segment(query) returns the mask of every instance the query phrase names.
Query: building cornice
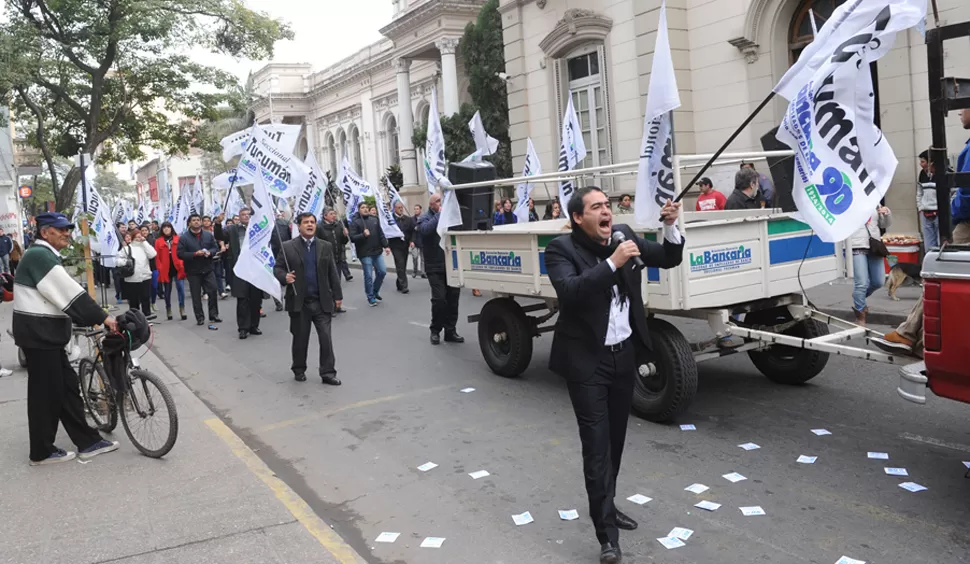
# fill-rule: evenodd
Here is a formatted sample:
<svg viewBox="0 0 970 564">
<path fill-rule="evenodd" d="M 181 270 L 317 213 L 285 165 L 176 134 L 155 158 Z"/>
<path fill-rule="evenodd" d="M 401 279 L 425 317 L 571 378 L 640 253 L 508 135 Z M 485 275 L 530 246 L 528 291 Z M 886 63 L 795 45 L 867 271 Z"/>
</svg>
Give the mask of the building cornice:
<svg viewBox="0 0 970 564">
<path fill-rule="evenodd" d="M 611 30 L 613 23 L 612 19 L 589 10 L 581 9 L 571 9 L 566 11 L 563 17 L 554 28 L 539 44 L 540 49 L 549 57 L 558 58 L 565 56 L 570 50 L 583 43 L 596 42 L 604 42 Z"/>
<path fill-rule="evenodd" d="M 408 34 L 416 31 L 422 26 L 442 16 L 451 15 L 465 17 L 477 15 L 486 0 L 430 0 L 400 15 L 389 24 L 379 30 L 383 36 L 396 42 Z"/>
</svg>

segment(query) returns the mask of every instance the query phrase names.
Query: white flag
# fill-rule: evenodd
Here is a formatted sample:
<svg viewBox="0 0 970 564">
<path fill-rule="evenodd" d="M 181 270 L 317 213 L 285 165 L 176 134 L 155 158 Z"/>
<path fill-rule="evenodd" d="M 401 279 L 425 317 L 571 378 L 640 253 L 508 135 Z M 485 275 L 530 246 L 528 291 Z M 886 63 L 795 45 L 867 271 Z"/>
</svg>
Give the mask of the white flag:
<svg viewBox="0 0 970 564">
<path fill-rule="evenodd" d="M 386 176 L 384 179 L 384 185 L 387 189 L 388 195 L 392 209 L 396 201 L 401 201 L 404 205 L 407 209 L 408 204 L 405 198 L 402 197 L 389 179 Z"/>
<path fill-rule="evenodd" d="M 474 162 L 481 161 L 483 156 L 489 156 L 495 153 L 498 147 L 499 142 L 486 133 L 479 111 L 476 112 L 468 124 L 470 130 L 476 147 L 476 151 L 464 159 L 463 162 Z"/>
<path fill-rule="evenodd" d="M 240 254 L 233 271 L 235 275 L 269 294 L 278 300 L 281 298 L 281 287 L 274 274 L 275 259 L 271 246 L 272 233 L 276 225 L 272 202 L 266 186 L 260 175 L 255 182 L 252 200 L 252 215 L 245 234 Z"/>
<path fill-rule="evenodd" d="M 194 182 L 194 191 L 193 195 L 196 212 L 201 215 L 208 211 L 204 206 L 204 199 L 205 201 L 203 185 L 200 176 L 197 175 Z"/>
<path fill-rule="evenodd" d="M 296 201 L 295 217 L 303 213 L 311 213 L 317 218 L 318 222 L 322 220 L 323 210 L 325 206 L 325 200 L 326 182 L 313 152 L 309 150 L 305 163 L 310 169 L 311 172 L 303 189 Z"/>
<path fill-rule="evenodd" d="M 146 205 L 143 200 L 139 205 L 136 212 L 135 217 L 135 221 L 136 225 L 140 227 L 144 222 L 148 220 L 148 211 Z"/>
<path fill-rule="evenodd" d="M 636 188 L 635 220 L 638 224 L 652 228 L 659 228 L 661 224 L 660 213 L 666 201 L 675 198 L 673 162 L 673 136 L 670 112 L 681 105 L 669 44 L 665 1 L 661 6 L 648 93 Z"/>
<path fill-rule="evenodd" d="M 232 188 L 227 199 L 226 214 L 227 219 L 235 217 L 245 205 L 238 188 Z"/>
<path fill-rule="evenodd" d="M 264 130 L 268 136 L 274 140 L 288 153 L 294 152 L 297 144 L 302 125 L 276 124 L 256 125 L 255 128 Z M 253 129 L 252 127 L 234 133 L 222 139 L 220 143 L 223 149 L 223 161 L 229 161 L 234 157 L 244 154 Z"/>
<path fill-rule="evenodd" d="M 437 108 L 436 91 L 432 88 L 428 122 L 424 164 L 428 184 L 429 194 L 434 194 L 437 188 L 451 185 L 446 175 L 445 142 Z"/>
<path fill-rule="evenodd" d="M 776 87 L 775 91 L 787 98 L 792 93 L 789 106 L 776 137 L 795 151 L 793 198 L 802 220 L 809 224 L 824 242 L 837 242 L 847 238 L 867 221 L 888 189 L 898 163 L 890 145 L 874 122 L 875 116 L 874 97 L 869 64 L 886 54 L 892 45 L 896 32 L 915 26 L 925 15 L 925 0 L 855 0 L 838 8 L 803 54 L 808 60 L 802 65 L 802 58 Z"/>
<path fill-rule="evenodd" d="M 337 183 L 344 195 L 347 217 L 351 219 L 357 211 L 359 205 L 365 197 L 370 197 L 375 196 L 373 188 L 356 173 L 351 166 L 349 161 L 345 155 L 338 174 Z"/>
<path fill-rule="evenodd" d="M 375 203 L 381 227 L 387 239 L 396 238 L 403 238 L 404 234 L 397 225 L 390 207 L 385 200 L 381 190 L 374 190 Z"/>
<path fill-rule="evenodd" d="M 177 202 L 175 208 L 173 225 L 176 231 L 180 234 L 188 228 L 187 223 L 189 216 L 193 213 L 191 209 L 191 204 L 188 190 L 183 189 Z"/>
<path fill-rule="evenodd" d="M 236 168 L 231 168 L 226 172 L 212 178 L 211 183 L 213 187 L 226 190 L 234 186 L 240 186 L 253 183 L 248 178 L 244 184 L 244 179 L 237 174 Z"/>
<path fill-rule="evenodd" d="M 587 152 L 578 119 L 573 105 L 572 96 L 569 95 L 566 111 L 563 118 L 561 133 L 561 142 L 558 172 L 567 172 L 573 170 L 585 159 Z M 575 190 L 574 180 L 565 180 L 560 183 L 559 190 L 560 209 L 566 213 L 569 200 Z"/>
<path fill-rule="evenodd" d="M 258 127 L 254 129 L 254 140 L 247 144 L 246 151 L 240 158 L 237 168 L 237 175 L 247 183 L 254 183 L 256 178 L 261 175 L 270 194 L 280 197 L 296 196 L 304 186 L 311 170 L 290 151 L 284 147 L 262 129 Z"/>
<path fill-rule="evenodd" d="M 454 226 L 462 224 L 460 207 L 454 190 L 443 190 L 442 202 L 437 230 L 440 239 L 439 245 L 443 250 L 446 249 L 446 236 L 447 230 Z"/>
<path fill-rule="evenodd" d="M 515 210 L 515 214 L 519 223 L 529 222 L 529 209 L 528 204 L 535 184 L 526 182 L 516 186 L 517 202 Z M 522 177 L 528 177 L 542 174 L 541 164 L 537 155 L 532 141 L 530 136 L 527 140 L 527 152 Z"/>
</svg>

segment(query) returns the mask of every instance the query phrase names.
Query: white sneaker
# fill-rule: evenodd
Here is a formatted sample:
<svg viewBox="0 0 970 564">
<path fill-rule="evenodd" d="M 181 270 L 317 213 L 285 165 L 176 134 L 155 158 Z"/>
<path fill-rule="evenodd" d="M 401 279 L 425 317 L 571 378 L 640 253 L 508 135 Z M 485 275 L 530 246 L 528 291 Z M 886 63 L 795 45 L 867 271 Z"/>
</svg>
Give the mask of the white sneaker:
<svg viewBox="0 0 970 564">
<path fill-rule="evenodd" d="M 13 374 L 13 371 L 8 369 L 2 368 L 0 368 L 0 377 L 5 377 L 9 376 Z"/>
</svg>

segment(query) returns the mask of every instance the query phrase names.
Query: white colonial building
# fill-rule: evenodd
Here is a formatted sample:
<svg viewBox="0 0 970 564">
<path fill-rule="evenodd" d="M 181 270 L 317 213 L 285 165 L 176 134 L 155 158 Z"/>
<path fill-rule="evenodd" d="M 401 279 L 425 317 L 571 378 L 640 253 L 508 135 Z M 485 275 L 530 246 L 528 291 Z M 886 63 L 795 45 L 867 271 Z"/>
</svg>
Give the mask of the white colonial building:
<svg viewBox="0 0 970 564">
<path fill-rule="evenodd" d="M 256 111 L 259 121 L 307 122 L 310 146 L 324 169 L 333 171 L 345 153 L 368 180 L 374 183 L 389 164 L 401 163 L 407 186 L 424 183 L 418 156 L 410 141 L 413 124 L 423 122 L 432 86 L 437 87 L 441 112 L 452 114 L 467 97 L 461 59 L 454 54 L 465 24 L 476 17 L 482 0 L 396 0 L 396 18 L 380 30 L 386 38 L 331 67 L 315 73 L 308 65 L 270 64 L 253 76 L 264 99 Z M 589 152 L 583 167 L 636 161 L 641 140 L 644 111 L 661 0 L 500 0 L 504 36 L 514 169 L 522 169 L 527 138 L 532 138 L 545 171 L 554 170 L 558 160 L 559 128 L 567 96 L 573 96 Z M 676 149 L 679 154 L 712 153 L 768 94 L 812 37 L 809 10 L 813 11 L 820 26 L 843 0 L 667 0 L 670 43 L 683 106 L 675 112 Z M 930 144 L 926 51 L 921 33 L 913 29 L 897 38 L 893 50 L 874 67 L 880 124 L 901 162 L 886 202 L 895 212 L 894 232 L 919 233 L 915 201 L 916 156 Z M 734 151 L 761 150 L 761 136 L 779 124 L 788 102 L 776 98 L 731 145 Z M 970 77 L 970 45 L 956 44 L 946 50 L 947 75 Z M 939 0 L 941 24 L 970 20 L 970 1 Z M 948 141 L 954 155 L 967 137 L 952 115 Z M 634 192 L 632 176 L 603 181 L 613 192 Z M 729 175 L 723 175 L 717 188 L 730 193 Z"/>
</svg>

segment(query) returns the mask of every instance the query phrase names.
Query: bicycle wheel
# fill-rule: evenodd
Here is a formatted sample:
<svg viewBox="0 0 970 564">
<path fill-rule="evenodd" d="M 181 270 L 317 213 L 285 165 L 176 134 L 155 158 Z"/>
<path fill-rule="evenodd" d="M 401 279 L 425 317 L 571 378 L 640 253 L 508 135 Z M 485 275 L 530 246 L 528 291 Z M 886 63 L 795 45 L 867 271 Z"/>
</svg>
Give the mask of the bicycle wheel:
<svg viewBox="0 0 970 564">
<path fill-rule="evenodd" d="M 175 403 L 171 394 L 159 377 L 145 370 L 134 369 L 129 372 L 129 389 L 122 401 L 121 418 L 127 435 L 136 448 L 147 457 L 160 458 L 166 455 L 173 447 L 177 439 L 178 427 L 178 418 Z"/>
<path fill-rule="evenodd" d="M 83 358 L 79 361 L 78 372 L 82 398 L 85 406 L 86 418 L 91 426 L 101 431 L 110 433 L 116 428 L 118 420 L 118 412 L 115 394 L 102 364 L 91 358 Z"/>
</svg>

